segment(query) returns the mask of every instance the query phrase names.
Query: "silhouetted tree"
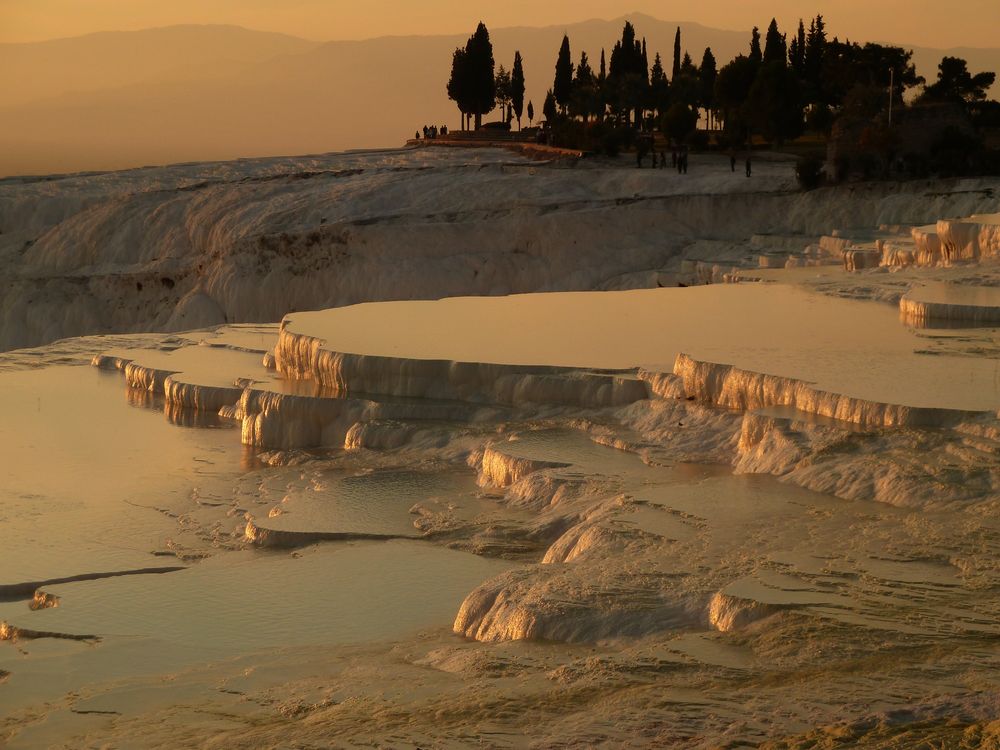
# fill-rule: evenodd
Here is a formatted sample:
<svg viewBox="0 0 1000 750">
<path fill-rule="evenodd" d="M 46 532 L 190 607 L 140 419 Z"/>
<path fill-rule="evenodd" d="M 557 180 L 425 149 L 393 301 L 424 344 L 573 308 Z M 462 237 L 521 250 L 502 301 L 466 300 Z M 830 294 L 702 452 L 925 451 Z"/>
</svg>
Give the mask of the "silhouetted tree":
<svg viewBox="0 0 1000 750">
<path fill-rule="evenodd" d="M 656 54 L 650 75 L 650 90 L 649 107 L 656 111 L 657 115 L 663 115 L 669 105 L 669 84 L 662 63 L 660 55 Z"/>
<path fill-rule="evenodd" d="M 759 28 L 755 26 L 752 31 L 749 59 L 755 65 L 759 65 L 764 57 L 761 49 Z"/>
<path fill-rule="evenodd" d="M 762 61 L 766 64 L 773 62 L 779 62 L 783 65 L 787 65 L 788 53 L 785 36 L 780 33 L 776 20 L 772 19 L 768 28 L 765 39 L 765 44 Z"/>
<path fill-rule="evenodd" d="M 706 110 L 708 127 L 712 126 L 712 114 L 715 104 L 714 90 L 718 73 L 716 60 L 712 52 L 711 48 L 706 48 L 704 52 L 702 61 L 699 71 L 699 77 L 701 84 L 701 97 L 700 104 Z"/>
<path fill-rule="evenodd" d="M 923 83 L 924 79 L 917 75 L 912 59 L 912 52 L 901 48 L 870 43 L 863 46 L 855 43 L 842 43 L 835 39 L 824 45 L 824 61 L 820 85 L 823 102 L 838 107 L 853 88 L 858 86 L 876 88 L 887 92 L 891 77 L 894 84 L 893 98 L 896 105 L 902 106 L 904 90 Z"/>
<path fill-rule="evenodd" d="M 717 76 L 714 95 L 717 110 L 721 113 L 726 130 L 733 136 L 740 136 L 745 128 L 741 115 L 743 108 L 755 79 L 757 67 L 749 57 L 741 55 L 720 69 Z"/>
<path fill-rule="evenodd" d="M 590 65 L 586 52 L 582 52 L 573 82 L 573 91 L 570 104 L 570 111 L 573 116 L 580 116 L 587 122 L 592 114 L 596 114 L 600 106 L 597 79 Z"/>
<path fill-rule="evenodd" d="M 804 76 L 805 66 L 806 38 L 806 34 L 803 21 L 800 18 L 797 35 L 789 45 L 789 62 L 792 67 L 800 77 Z"/>
<path fill-rule="evenodd" d="M 811 102 L 820 102 L 824 101 L 822 90 L 822 78 L 825 59 L 827 42 L 824 21 L 822 15 L 817 15 L 811 22 L 805 45 L 803 57 L 803 78 L 807 87 L 807 100 Z"/>
<path fill-rule="evenodd" d="M 996 72 L 982 72 L 972 76 L 968 70 L 967 61 L 960 58 L 944 56 L 939 64 L 937 81 L 926 87 L 922 99 L 932 101 L 947 101 L 965 104 L 984 101 L 987 97 L 987 91 L 996 81 Z"/>
<path fill-rule="evenodd" d="M 464 50 L 456 50 L 453 59 L 452 75 L 448 85 L 449 97 L 457 101 L 464 114 L 474 116 L 477 130 L 481 125 L 482 117 L 495 107 L 496 101 L 493 49 L 486 26 L 480 22 L 475 33 L 468 41 Z"/>
<path fill-rule="evenodd" d="M 673 62 L 671 80 L 675 78 L 680 74 L 681 66 L 681 30 L 678 25 L 675 35 L 673 51 Z"/>
<path fill-rule="evenodd" d="M 526 113 L 529 118 L 529 126 L 533 124 L 534 114 L 535 114 L 533 105 L 533 101 L 529 100 L 527 107 Z"/>
<path fill-rule="evenodd" d="M 462 129 L 466 129 L 466 118 L 472 111 L 470 69 L 466 50 L 458 47 L 453 54 L 453 61 L 451 75 L 447 85 L 447 91 L 449 98 L 455 101 L 462 114 Z"/>
<path fill-rule="evenodd" d="M 662 118 L 662 129 L 667 136 L 677 142 L 682 142 L 687 139 L 696 128 L 699 117 L 698 112 L 682 102 L 673 102 Z"/>
<path fill-rule="evenodd" d="M 550 125 L 558 119 L 558 114 L 556 100 L 553 92 L 551 89 L 547 92 L 543 107 L 543 114 Z"/>
<path fill-rule="evenodd" d="M 641 125 L 644 104 L 648 96 L 649 73 L 643 58 L 641 43 L 636 40 L 635 30 L 631 23 L 626 22 L 623 30 L 622 39 L 616 43 L 611 55 L 608 79 L 609 95 L 614 107 L 628 119 L 628 112 L 634 111 L 636 128 Z"/>
<path fill-rule="evenodd" d="M 523 61 L 520 52 L 516 50 L 511 75 L 510 94 L 511 92 L 511 105 L 518 122 L 518 129 L 521 130 L 521 120 L 524 108 L 525 81 L 523 67 Z"/>
<path fill-rule="evenodd" d="M 801 134 L 804 120 L 804 110 L 798 78 L 782 59 L 762 64 L 743 106 L 743 120 L 750 125 L 754 132 L 758 132 L 770 141 L 780 144 Z"/>
<path fill-rule="evenodd" d="M 603 47 L 601 53 L 599 72 L 597 80 L 599 102 L 600 102 L 600 113 L 603 117 L 606 108 L 609 103 L 609 88 L 605 52 Z"/>
<path fill-rule="evenodd" d="M 700 107 L 702 100 L 702 84 L 698 69 L 692 64 L 689 55 L 686 59 L 686 65 L 683 61 L 679 73 L 671 83 L 670 96 L 671 104 L 680 102 L 693 109 Z"/>
<path fill-rule="evenodd" d="M 509 122 L 511 118 L 511 114 L 508 109 L 512 99 L 511 94 L 511 77 L 502 64 L 496 74 L 495 81 L 496 103 L 501 109 L 501 119 L 505 122 Z"/>
<path fill-rule="evenodd" d="M 565 113 L 570 103 L 573 91 L 573 65 L 571 59 L 570 43 L 568 36 L 564 35 L 556 62 L 553 92 L 555 99 L 561 110 Z"/>
</svg>

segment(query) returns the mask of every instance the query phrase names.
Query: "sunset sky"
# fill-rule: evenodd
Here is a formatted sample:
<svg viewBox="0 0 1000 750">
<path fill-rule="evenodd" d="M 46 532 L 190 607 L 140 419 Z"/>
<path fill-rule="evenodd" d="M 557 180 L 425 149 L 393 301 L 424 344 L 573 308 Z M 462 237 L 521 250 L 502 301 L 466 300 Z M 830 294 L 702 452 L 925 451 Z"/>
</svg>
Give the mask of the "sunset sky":
<svg viewBox="0 0 1000 750">
<path fill-rule="evenodd" d="M 0 42 L 34 41 L 111 30 L 129 30 L 184 23 L 235 24 L 261 30 L 276 31 L 318 40 L 359 39 L 387 35 L 462 33 L 481 18 L 493 27 L 554 25 L 594 18 L 614 18 L 637 10 L 665 20 L 694 21 L 719 28 L 744 30 L 776 16 L 783 29 L 791 27 L 801 17 L 821 12 L 828 19 L 831 33 L 852 38 L 890 41 L 941 48 L 959 46 L 995 47 L 999 44 L 996 31 L 1000 26 L 1000 3 L 995 0 L 874 0 L 823 0 L 814 4 L 793 0 L 700 0 L 696 2 L 633 0 L 506 0 L 500 3 L 473 3 L 463 0 L 215 0 L 0 0 Z"/>
</svg>

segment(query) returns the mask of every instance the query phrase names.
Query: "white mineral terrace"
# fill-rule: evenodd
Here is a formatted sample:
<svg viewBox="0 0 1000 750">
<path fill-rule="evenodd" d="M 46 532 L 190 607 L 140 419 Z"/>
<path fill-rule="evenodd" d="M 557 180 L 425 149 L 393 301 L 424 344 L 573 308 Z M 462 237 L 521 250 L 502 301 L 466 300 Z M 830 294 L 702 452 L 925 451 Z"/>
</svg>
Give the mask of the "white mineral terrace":
<svg viewBox="0 0 1000 750">
<path fill-rule="evenodd" d="M 612 166 L 603 159 L 557 169 L 498 150 L 428 149 L 200 164 L 0 183 L 0 427 L 0 746 L 13 750 L 43 747 L 282 747 L 286 746 L 489 747 L 997 747 L 1000 659 L 1000 185 L 997 178 L 876 183 L 797 191 L 792 159 L 761 160 L 749 181 L 722 156 L 696 156 L 690 176 Z"/>
<path fill-rule="evenodd" d="M 944 283 L 932 283 L 913 288 L 900 299 L 900 313 L 908 322 L 919 323 L 950 323 L 972 325 L 1000 324 L 1000 288 L 950 284 Z"/>
<path fill-rule="evenodd" d="M 497 298 L 454 298 L 431 302 L 387 302 L 290 315 L 283 322 L 277 356 L 279 369 L 292 377 L 306 377 L 349 390 L 406 396 L 412 384 L 405 381 L 410 372 L 430 375 L 431 362 L 438 361 L 441 381 L 462 377 L 460 363 L 602 369 L 672 371 L 681 352 L 699 360 L 733 365 L 743 370 L 805 382 L 817 389 L 870 401 L 912 407 L 994 412 L 1000 405 L 995 361 L 918 354 L 925 345 L 920 334 L 900 326 L 897 314 L 886 305 L 825 297 L 787 286 L 745 284 L 605 293 L 532 294 Z M 397 379 L 385 379 L 385 370 L 396 368 Z"/>
<path fill-rule="evenodd" d="M 226 329 L 173 351 L 117 351 L 94 358 L 97 366 L 121 368 L 132 391 L 161 396 L 175 421 L 191 421 L 190 412 L 216 414 L 240 421 L 243 444 L 260 448 L 387 447 L 405 438 L 397 428 L 384 428 L 386 420 L 491 420 L 499 409 L 621 407 L 651 398 L 687 397 L 718 407 L 748 412 L 780 408 L 872 427 L 951 425 L 1000 410 L 1000 386 L 995 359 L 966 357 L 946 350 L 928 354 L 929 334 L 906 328 L 889 305 L 830 297 L 783 285 L 746 284 L 621 292 L 532 294 L 505 297 L 374 303 L 287 316 L 276 341 L 273 328 L 261 327 L 248 331 Z M 265 348 L 275 345 L 276 373 Z"/>
</svg>

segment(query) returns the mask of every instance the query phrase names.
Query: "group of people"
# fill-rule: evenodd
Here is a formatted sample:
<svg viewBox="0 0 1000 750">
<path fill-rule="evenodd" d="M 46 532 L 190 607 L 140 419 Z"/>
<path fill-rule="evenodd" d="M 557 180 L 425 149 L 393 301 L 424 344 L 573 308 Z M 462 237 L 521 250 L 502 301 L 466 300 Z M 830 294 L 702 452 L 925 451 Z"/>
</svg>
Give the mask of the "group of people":
<svg viewBox="0 0 1000 750">
<path fill-rule="evenodd" d="M 680 174 L 687 174 L 689 162 L 689 151 L 687 146 L 672 150 L 671 160 L 672 166 Z M 667 165 L 665 152 L 650 151 L 653 168 L 665 169 Z M 749 153 L 745 160 L 745 171 L 748 178 L 752 176 L 752 163 Z M 642 168 L 645 155 L 641 149 L 637 151 L 637 167 Z M 730 159 L 731 171 L 735 173 L 737 161 L 736 154 L 731 154 Z"/>
<path fill-rule="evenodd" d="M 448 133 L 448 127 L 443 125 L 439 128 L 435 125 L 429 126 L 425 125 L 422 130 L 423 135 L 423 139 L 434 139 L 439 136 L 446 136 Z M 415 134 L 415 140 L 421 140 L 421 131 L 417 131 Z"/>
<path fill-rule="evenodd" d="M 679 150 L 676 149 L 672 150 L 672 161 L 673 167 L 677 170 L 679 174 L 687 174 L 688 169 L 689 151 L 687 147 L 684 147 Z M 665 154 L 661 153 L 661 169 L 666 166 Z"/>
<path fill-rule="evenodd" d="M 752 174 L 752 167 L 751 158 L 749 153 L 746 158 L 745 163 L 746 176 L 749 178 Z M 735 155 L 731 155 L 730 160 L 731 167 L 731 171 L 735 173 L 736 169 L 737 158 Z"/>
<path fill-rule="evenodd" d="M 673 149 L 671 158 L 672 168 L 676 169 L 679 174 L 686 174 L 688 169 L 689 157 L 689 152 L 687 147 L 683 147 L 679 149 Z M 651 167 L 663 169 L 667 167 L 667 161 L 665 152 L 652 150 L 650 153 L 652 162 Z M 642 168 L 643 165 L 644 155 L 641 150 L 637 152 L 637 167 Z"/>
</svg>

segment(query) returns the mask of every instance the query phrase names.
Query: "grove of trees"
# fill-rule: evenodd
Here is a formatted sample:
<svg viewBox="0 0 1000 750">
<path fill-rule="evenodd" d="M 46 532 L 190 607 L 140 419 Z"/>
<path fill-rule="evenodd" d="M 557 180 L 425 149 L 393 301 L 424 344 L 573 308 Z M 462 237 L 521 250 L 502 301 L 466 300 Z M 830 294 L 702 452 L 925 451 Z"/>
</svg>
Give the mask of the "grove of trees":
<svg viewBox="0 0 1000 750">
<path fill-rule="evenodd" d="M 627 21 L 609 53 L 602 48 L 596 70 L 586 50 L 574 55 L 570 38 L 565 34 L 555 55 L 554 75 L 541 112 L 555 139 L 610 150 L 629 144 L 637 132 L 658 130 L 675 142 L 707 145 L 710 130 L 719 146 L 732 149 L 761 139 L 779 146 L 809 131 L 828 138 L 835 127 L 842 129 L 860 121 L 880 122 L 889 107 L 902 113 L 910 104 L 951 104 L 981 122 L 1000 120 L 1000 106 L 986 97 L 995 80 L 994 73 L 968 71 L 965 60 L 947 56 L 940 63 L 937 80 L 925 86 L 919 97 L 906 97 L 907 92 L 927 83 L 916 73 L 911 52 L 894 46 L 829 39 L 822 14 L 800 22 L 789 40 L 772 18 L 763 35 L 756 26 L 748 36 L 746 52 L 720 66 L 710 47 L 701 52 L 698 65 L 684 47 L 681 27 L 676 29 L 669 69 L 658 52 L 650 50 L 631 22 Z M 510 73 L 503 64 L 496 70 L 488 31 L 482 22 L 463 48 L 455 49 L 447 91 L 462 113 L 464 126 L 480 127 L 483 116 L 498 106 L 505 123 L 516 118 L 520 129 L 524 106 L 525 79 L 522 56 L 516 52 Z M 535 111 L 529 102 L 528 121 L 533 125 Z"/>
</svg>

